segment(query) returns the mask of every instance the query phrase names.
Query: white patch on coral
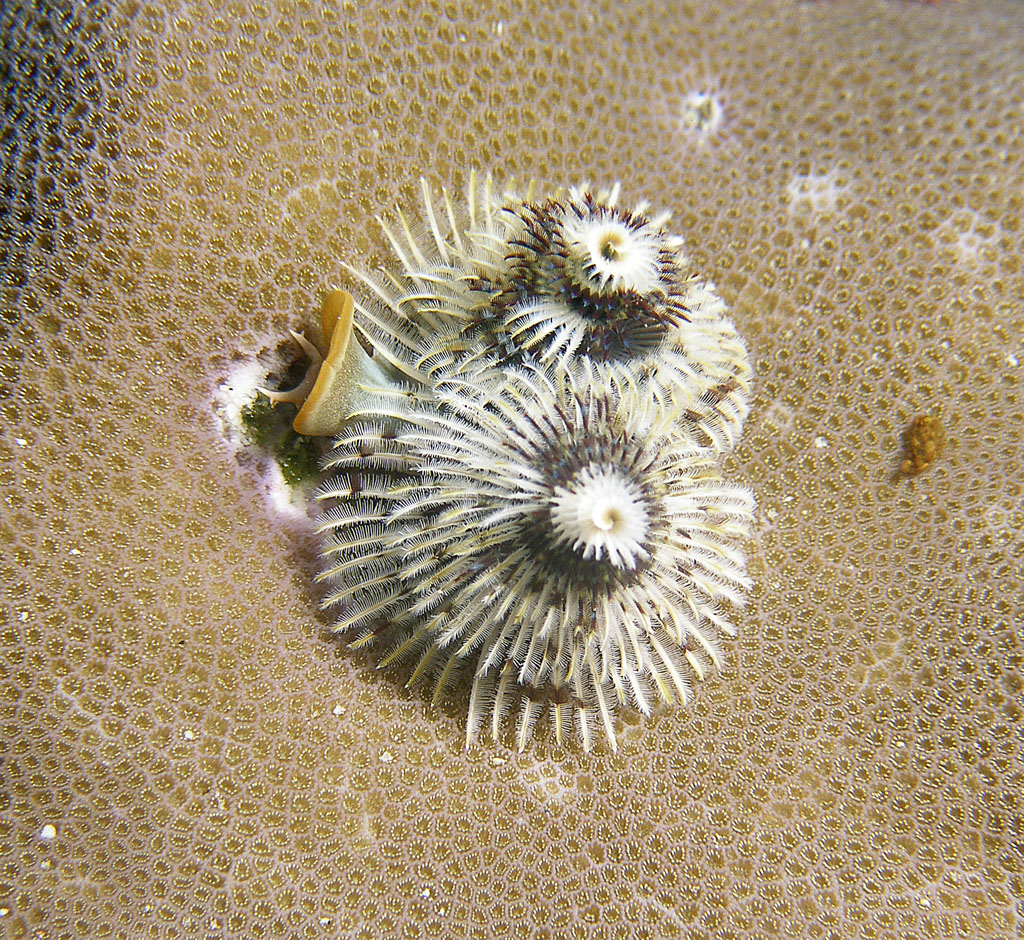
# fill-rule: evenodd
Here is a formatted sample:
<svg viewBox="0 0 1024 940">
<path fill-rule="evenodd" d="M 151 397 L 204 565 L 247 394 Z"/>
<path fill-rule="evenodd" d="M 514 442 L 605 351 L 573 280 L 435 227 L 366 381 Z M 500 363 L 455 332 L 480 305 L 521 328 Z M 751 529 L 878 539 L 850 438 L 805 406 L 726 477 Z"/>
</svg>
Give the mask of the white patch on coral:
<svg viewBox="0 0 1024 940">
<path fill-rule="evenodd" d="M 817 215 L 832 212 L 837 208 L 839 198 L 846 188 L 846 180 L 840 177 L 838 170 L 834 169 L 824 174 L 813 173 L 797 174 L 786 185 L 786 191 L 790 214 L 808 214 Z"/>
<path fill-rule="evenodd" d="M 576 801 L 576 790 L 571 775 L 562 772 L 557 763 L 547 759 L 539 759 L 530 768 L 523 762 L 523 770 L 520 779 L 529 794 L 540 803 L 556 806 L 570 805 Z"/>
<path fill-rule="evenodd" d="M 270 509 L 279 515 L 298 520 L 305 519 L 310 515 L 310 493 L 304 487 L 293 487 L 287 483 L 275 459 L 268 458 L 266 469 L 263 479 L 263 495 Z"/>
<path fill-rule="evenodd" d="M 724 36 L 715 39 L 696 37 L 686 56 L 681 59 L 679 73 L 665 77 L 666 87 L 672 90 L 671 117 L 683 150 L 698 154 L 709 151 L 717 157 L 733 156 L 739 158 L 748 151 L 752 137 L 763 124 L 766 92 L 762 84 L 751 80 L 751 73 L 742 62 L 724 49 Z"/>
<path fill-rule="evenodd" d="M 241 411 L 256 399 L 258 388 L 266 378 L 266 369 L 254 359 L 238 364 L 216 387 L 211 403 L 211 410 L 220 423 L 222 436 L 237 447 L 246 445 L 246 435 Z"/>
<path fill-rule="evenodd" d="M 794 429 L 796 422 L 796 414 L 794 410 L 781 402 L 773 401 L 766 407 L 755 412 L 760 418 L 761 427 L 773 435 L 785 436 Z"/>
<path fill-rule="evenodd" d="M 749 120 L 750 114 L 743 106 L 745 96 L 739 71 L 730 66 L 728 58 L 720 55 L 709 45 L 696 43 L 677 74 L 664 74 L 661 88 L 652 91 L 652 105 L 662 127 L 675 138 L 684 152 L 696 152 L 711 147 L 731 151 L 741 144 L 735 132 L 745 113 Z"/>
<path fill-rule="evenodd" d="M 1001 228 L 997 223 L 987 222 L 977 211 L 970 209 L 963 209 L 952 214 L 939 225 L 935 233 L 941 251 L 954 263 L 968 266 L 986 262 L 990 263 L 996 261 L 999 251 L 999 240 L 1002 234 Z"/>
<path fill-rule="evenodd" d="M 981 529 L 994 543 L 1004 546 L 1009 545 L 1024 526 L 1024 500 L 1020 500 L 1014 503 L 997 503 L 990 506 L 980 515 Z"/>
<path fill-rule="evenodd" d="M 707 137 L 715 133 L 723 123 L 725 112 L 723 104 L 713 93 L 704 91 L 694 91 L 685 97 L 681 111 L 681 126 L 684 131 L 699 138 Z"/>
<path fill-rule="evenodd" d="M 895 910 L 915 906 L 925 911 L 965 910 L 980 909 L 991 902 L 981 858 L 968 851 L 959 858 L 946 862 L 940 867 L 915 868 L 909 883 L 907 878 L 895 880 L 888 886 L 883 895 L 883 903 Z M 1014 905 L 1008 905 L 1009 919 L 1015 918 Z M 998 936 L 1020 935 L 1001 933 Z"/>
<path fill-rule="evenodd" d="M 303 230 L 313 221 L 330 225 L 331 216 L 325 217 L 327 208 L 339 204 L 339 187 L 340 181 L 338 177 L 327 177 L 299 185 L 286 192 L 282 201 L 285 220 Z M 335 136 L 333 132 L 329 132 L 330 138 Z"/>
<path fill-rule="evenodd" d="M 306 519 L 310 513 L 309 501 L 313 485 L 294 487 L 287 483 L 276 460 L 253 445 L 248 437 L 242 415 L 243 409 L 255 401 L 258 390 L 267 379 L 267 368 L 254 357 L 238 364 L 217 384 L 210 403 L 210 409 L 217 420 L 221 434 L 233 453 L 245 453 L 259 476 L 264 500 L 273 512 L 290 519 Z"/>
</svg>

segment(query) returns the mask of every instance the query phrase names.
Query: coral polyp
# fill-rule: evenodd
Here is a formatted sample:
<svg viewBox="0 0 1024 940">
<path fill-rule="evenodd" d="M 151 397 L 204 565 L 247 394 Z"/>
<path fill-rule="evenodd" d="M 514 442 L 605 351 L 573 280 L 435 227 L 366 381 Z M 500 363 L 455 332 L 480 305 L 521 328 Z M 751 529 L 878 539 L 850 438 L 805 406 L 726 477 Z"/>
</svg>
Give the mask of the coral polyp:
<svg viewBox="0 0 1024 940">
<path fill-rule="evenodd" d="M 336 503 L 322 521 L 328 606 L 338 611 L 338 628 L 364 642 L 381 641 L 387 650 L 382 663 L 415 660 L 413 679 L 434 679 L 437 698 L 463 667 L 473 671 L 468 739 L 486 725 L 496 738 L 505 716 L 518 708 L 516 739 L 523 748 L 546 706 L 559 742 L 574 726 L 587 750 L 600 733 L 615 748 L 613 713 L 622 704 L 648 714 L 656 701 L 687 700 L 690 677 L 721 663 L 718 636 L 733 633 L 726 608 L 741 603 L 746 580 L 739 542 L 745 537 L 753 503 L 746 490 L 723 483 L 712 452 L 695 444 L 676 424 L 635 396 L 622 396 L 583 372 L 511 367 L 497 388 L 471 384 L 462 378 L 439 381 L 430 400 L 396 398 L 396 408 L 379 401 L 328 462 L 320 498 Z M 377 421 L 383 412 L 397 430 L 383 433 Z"/>
</svg>

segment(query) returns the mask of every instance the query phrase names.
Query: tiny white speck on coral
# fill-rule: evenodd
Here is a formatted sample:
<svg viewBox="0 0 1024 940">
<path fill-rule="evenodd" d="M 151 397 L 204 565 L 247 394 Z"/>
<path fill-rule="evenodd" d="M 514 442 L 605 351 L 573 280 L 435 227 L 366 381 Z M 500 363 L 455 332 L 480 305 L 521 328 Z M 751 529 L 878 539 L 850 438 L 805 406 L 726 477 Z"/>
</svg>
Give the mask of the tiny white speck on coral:
<svg viewBox="0 0 1024 940">
<path fill-rule="evenodd" d="M 834 169 L 826 173 L 818 173 L 796 174 L 787 184 L 786 190 L 790 214 L 806 213 L 819 214 L 833 211 L 838 207 L 840 198 L 846 187 L 845 181 L 840 175 L 838 170 Z"/>
</svg>

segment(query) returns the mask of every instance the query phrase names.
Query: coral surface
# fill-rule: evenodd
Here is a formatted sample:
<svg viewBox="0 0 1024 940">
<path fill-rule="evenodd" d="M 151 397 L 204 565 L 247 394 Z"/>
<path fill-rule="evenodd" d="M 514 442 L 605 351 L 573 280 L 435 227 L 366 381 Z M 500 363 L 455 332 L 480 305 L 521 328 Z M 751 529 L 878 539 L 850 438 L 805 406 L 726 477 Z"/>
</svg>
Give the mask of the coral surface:
<svg viewBox="0 0 1024 940">
<path fill-rule="evenodd" d="M 13 938 L 638 938 L 1014 938 L 1024 922 L 1022 681 L 1024 378 L 1024 4 L 1011 0 L 940 4 L 776 0 L 540 3 L 468 2 L 90 3 L 14 0 L 0 5 L 2 334 L 0 345 L 0 929 Z M 586 179 L 670 210 L 693 267 L 712 280 L 750 349 L 756 375 L 749 419 L 722 472 L 751 486 L 759 509 L 747 558 L 754 585 L 716 683 L 697 685 L 688 708 L 619 715 L 618 752 L 557 745 L 546 728 L 518 755 L 511 735 L 464 748 L 465 685 L 438 711 L 394 673 L 332 640 L 317 590 L 310 520 L 272 500 L 261 464 L 225 437 L 213 403 L 291 328 L 313 336 L 324 290 L 353 285 L 342 263 L 372 269 L 390 250 L 372 217 L 419 199 L 419 175 L 457 192 L 471 167 L 544 186 Z M 920 476 L 899 474 L 903 431 L 918 414 L 940 421 L 947 444 Z"/>
</svg>

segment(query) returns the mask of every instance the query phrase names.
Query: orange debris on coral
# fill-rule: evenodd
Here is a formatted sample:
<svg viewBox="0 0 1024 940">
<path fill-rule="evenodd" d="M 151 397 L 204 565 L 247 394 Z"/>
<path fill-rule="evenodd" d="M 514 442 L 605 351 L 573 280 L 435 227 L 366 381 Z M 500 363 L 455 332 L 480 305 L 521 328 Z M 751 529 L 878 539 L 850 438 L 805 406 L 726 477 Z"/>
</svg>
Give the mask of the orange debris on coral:
<svg viewBox="0 0 1024 940">
<path fill-rule="evenodd" d="M 914 418 L 902 435 L 905 456 L 900 465 L 900 473 L 905 476 L 915 476 L 923 472 L 932 464 L 944 447 L 945 437 L 943 425 L 938 418 L 930 415 L 922 415 Z"/>
</svg>

